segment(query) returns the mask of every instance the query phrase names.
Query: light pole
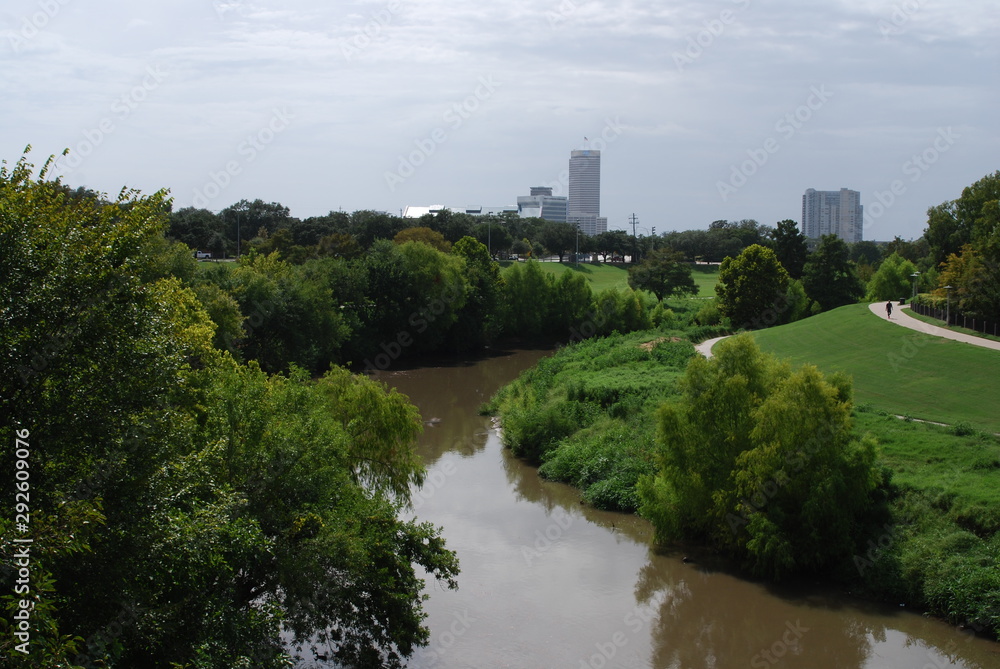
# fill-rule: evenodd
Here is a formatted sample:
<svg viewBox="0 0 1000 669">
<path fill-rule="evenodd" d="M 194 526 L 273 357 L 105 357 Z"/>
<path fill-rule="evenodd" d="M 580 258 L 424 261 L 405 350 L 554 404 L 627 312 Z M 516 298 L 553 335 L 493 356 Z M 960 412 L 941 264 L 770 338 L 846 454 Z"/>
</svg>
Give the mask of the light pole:
<svg viewBox="0 0 1000 669">
<path fill-rule="evenodd" d="M 911 300 L 911 304 L 915 300 L 917 293 L 917 280 L 920 274 L 921 273 L 916 271 L 910 275 L 913 280 L 913 291 Z"/>
<path fill-rule="evenodd" d="M 575 260 L 578 267 L 579 267 L 579 239 L 580 223 L 579 219 L 576 223 L 576 243 Z"/>
<path fill-rule="evenodd" d="M 944 287 L 946 290 L 946 326 L 950 324 L 950 291 L 954 288 L 950 284 Z"/>
</svg>

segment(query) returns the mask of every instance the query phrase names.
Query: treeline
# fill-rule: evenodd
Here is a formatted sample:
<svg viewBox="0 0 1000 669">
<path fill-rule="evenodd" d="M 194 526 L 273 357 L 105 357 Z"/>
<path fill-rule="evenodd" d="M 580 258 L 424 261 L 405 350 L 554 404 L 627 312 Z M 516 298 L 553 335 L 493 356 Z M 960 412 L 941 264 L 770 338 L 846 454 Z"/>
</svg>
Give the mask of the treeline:
<svg viewBox="0 0 1000 669">
<path fill-rule="evenodd" d="M 351 258 L 366 252 L 377 239 L 393 239 L 402 231 L 412 228 L 427 228 L 439 234 L 449 244 L 469 235 L 484 244 L 495 258 L 558 256 L 560 261 L 578 249 L 583 254 L 597 254 L 605 261 L 628 257 L 638 260 L 654 249 L 669 246 L 682 253 L 688 261 L 718 262 L 754 243 L 770 243 L 774 229 L 749 219 L 738 221 L 713 221 L 707 230 L 632 235 L 623 230 L 612 230 L 590 237 L 570 224 L 529 217 L 522 218 L 513 212 L 496 215 L 478 216 L 445 210 L 416 219 L 404 218 L 389 213 L 364 210 L 352 212 L 332 211 L 325 215 L 300 219 L 293 217 L 287 206 L 257 200 L 243 200 L 216 213 L 205 209 L 183 208 L 170 214 L 168 236 L 216 258 L 233 257 L 254 247 L 265 254 L 277 250 L 287 262 L 299 263 L 311 258 L 328 257 Z"/>
</svg>

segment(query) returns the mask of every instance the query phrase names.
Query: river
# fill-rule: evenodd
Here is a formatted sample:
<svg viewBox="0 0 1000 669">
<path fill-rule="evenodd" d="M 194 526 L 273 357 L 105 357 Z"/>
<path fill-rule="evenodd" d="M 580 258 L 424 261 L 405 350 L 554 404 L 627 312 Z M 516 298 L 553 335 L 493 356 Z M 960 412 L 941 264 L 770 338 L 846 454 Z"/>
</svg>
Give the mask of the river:
<svg viewBox="0 0 1000 669">
<path fill-rule="evenodd" d="M 428 423 L 418 445 L 428 469 L 427 482 L 414 498 L 415 516 L 438 525 L 462 564 L 458 590 L 448 590 L 429 578 L 425 605 L 432 643 L 409 660 L 414 669 L 488 667 L 599 669 L 606 667 L 666 668 L 799 667 L 814 669 L 881 668 L 1000 668 L 1000 646 L 904 609 L 857 600 L 816 583 L 778 587 L 741 578 L 694 549 L 661 550 L 651 544 L 651 525 L 635 516 L 597 511 L 580 503 L 579 493 L 567 486 L 540 480 L 535 468 L 521 462 L 504 449 L 489 417 L 479 416 L 476 409 L 500 387 L 546 354 L 542 351 L 513 351 L 487 358 L 407 370 L 381 372 L 378 378 L 409 396 Z"/>
</svg>

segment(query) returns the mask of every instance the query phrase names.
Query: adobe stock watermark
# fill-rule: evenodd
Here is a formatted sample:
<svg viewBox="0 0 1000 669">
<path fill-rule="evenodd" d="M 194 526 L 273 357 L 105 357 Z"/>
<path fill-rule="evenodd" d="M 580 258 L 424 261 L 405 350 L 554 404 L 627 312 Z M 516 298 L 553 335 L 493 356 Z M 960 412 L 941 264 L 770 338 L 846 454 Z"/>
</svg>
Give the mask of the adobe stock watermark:
<svg viewBox="0 0 1000 669">
<path fill-rule="evenodd" d="M 647 604 L 640 604 L 635 607 L 624 616 L 622 623 L 628 631 L 621 629 L 617 630 L 603 641 L 595 642 L 594 647 L 596 651 L 586 658 L 580 660 L 578 669 L 604 669 L 610 666 L 623 666 L 619 664 L 610 664 L 628 644 L 631 638 L 640 633 L 645 627 L 649 625 L 663 605 L 670 601 L 675 595 L 673 591 L 666 593 L 661 592 L 656 593 Z"/>
<path fill-rule="evenodd" d="M 777 640 L 767 648 L 762 649 L 751 658 L 750 665 L 756 669 L 766 669 L 779 663 L 784 656 L 790 651 L 795 652 L 800 650 L 800 642 L 804 635 L 809 632 L 810 628 L 804 627 L 798 619 L 794 623 L 786 621 L 785 628 Z"/>
<path fill-rule="evenodd" d="M 145 75 L 140 82 L 115 99 L 109 107 L 109 114 L 101 119 L 94 127 L 86 128 L 82 131 L 82 138 L 68 153 L 56 160 L 55 166 L 66 175 L 71 174 L 76 169 L 124 122 L 148 99 L 149 95 L 159 87 L 167 75 L 159 65 L 146 67 Z"/>
<path fill-rule="evenodd" d="M 917 183 L 930 168 L 936 164 L 943 154 L 950 150 L 961 136 L 950 127 L 937 129 L 937 134 L 927 147 L 922 151 L 913 155 L 901 165 L 903 175 L 909 177 L 909 183 Z M 885 191 L 875 190 L 875 201 L 864 206 L 863 226 L 866 230 L 875 224 L 908 190 L 907 183 L 901 179 L 894 179 Z"/>
<path fill-rule="evenodd" d="M 341 42 L 340 49 L 346 60 L 351 61 L 374 43 L 389 39 L 384 33 L 399 12 L 403 4 L 400 0 L 389 0 L 385 7 L 371 14 L 368 21 L 350 38 Z"/>
<path fill-rule="evenodd" d="M 731 0 L 734 4 L 738 5 L 738 10 L 726 9 L 722 10 L 717 18 L 706 20 L 701 30 L 692 36 L 688 36 L 688 43 L 686 48 L 680 52 L 676 51 L 672 54 L 674 63 L 679 71 L 683 71 L 686 66 L 692 64 L 701 57 L 706 50 L 712 47 L 718 37 L 723 35 L 727 27 L 735 22 L 739 10 L 744 10 L 750 7 L 751 0 Z"/>
<path fill-rule="evenodd" d="M 444 488 L 449 479 L 457 473 L 457 469 L 453 461 L 448 460 L 439 467 L 432 470 L 427 476 L 423 484 L 420 488 L 414 488 L 411 492 L 411 504 L 414 511 L 419 510 L 428 501 L 434 497 L 437 492 Z"/>
<path fill-rule="evenodd" d="M 546 12 L 545 17 L 550 29 L 555 29 L 568 20 L 568 19 L 578 8 L 576 4 L 570 0 L 562 0 L 553 12 L 552 10 Z"/>
<path fill-rule="evenodd" d="M 605 123 L 598 137 L 592 140 L 588 139 L 590 150 L 603 151 L 620 137 L 624 131 L 620 116 L 612 118 L 606 118 Z M 555 180 L 541 184 L 544 187 L 551 188 L 553 196 L 565 196 L 568 192 L 569 174 L 568 169 L 560 172 Z"/>
<path fill-rule="evenodd" d="M 415 149 L 406 154 L 399 154 L 396 172 L 385 171 L 384 176 L 389 192 L 394 192 L 397 186 L 415 174 L 417 169 L 424 164 L 436 151 L 439 146 L 447 141 L 452 133 L 460 129 L 467 120 L 480 109 L 481 105 L 490 99 L 502 84 L 494 79 L 492 74 L 479 77 L 478 84 L 473 93 L 462 100 L 451 105 L 444 111 L 441 118 L 447 127 L 435 127 L 427 137 L 414 140 Z"/>
<path fill-rule="evenodd" d="M 225 20 L 231 15 L 244 15 L 245 3 L 241 0 L 212 0 L 212 4 L 217 16 L 220 20 Z"/>
<path fill-rule="evenodd" d="M 525 544 L 521 546 L 521 554 L 527 564 L 530 568 L 533 562 L 541 558 L 543 554 L 549 550 L 561 540 L 574 522 L 574 517 L 569 514 L 561 507 L 557 507 L 551 514 L 552 522 L 543 530 L 536 530 L 532 545 Z"/>
<path fill-rule="evenodd" d="M 448 653 L 473 626 L 479 620 L 470 615 L 467 609 L 453 614 L 451 623 L 446 626 L 443 631 L 432 634 L 430 644 L 426 647 L 420 648 L 414 653 L 413 658 L 420 666 L 434 667 L 438 665 Z"/>
<path fill-rule="evenodd" d="M 17 31 L 8 31 L 8 41 L 14 53 L 20 53 L 31 39 L 35 37 L 46 28 L 59 13 L 63 7 L 69 4 L 72 0 L 38 0 L 37 5 L 40 10 L 22 18 L 21 25 Z"/>
<path fill-rule="evenodd" d="M 905 0 L 905 1 L 895 5 L 892 10 L 888 18 L 882 18 L 878 20 L 877 27 L 881 35 L 885 38 L 892 36 L 901 34 L 903 26 L 910 22 L 915 14 L 922 8 L 925 0 Z"/>
<path fill-rule="evenodd" d="M 778 136 L 770 136 L 762 142 L 759 147 L 747 149 L 746 153 L 748 158 L 739 164 L 731 164 L 731 174 L 727 181 L 717 181 L 716 187 L 723 202 L 727 202 L 730 196 L 734 194 L 741 188 L 763 167 L 767 164 L 771 157 L 779 151 L 783 142 L 792 139 L 834 95 L 824 84 L 810 87 L 810 93 L 803 104 L 792 111 L 785 114 L 776 121 L 773 127 Z"/>
<path fill-rule="evenodd" d="M 195 189 L 192 202 L 196 208 L 209 208 L 209 203 L 220 195 L 244 169 L 248 165 L 254 162 L 280 134 L 288 128 L 294 116 L 285 108 L 273 108 L 271 118 L 256 132 L 248 135 L 236 148 L 236 153 L 240 158 L 227 161 L 220 170 L 210 170 L 206 181 L 201 187 Z"/>
</svg>

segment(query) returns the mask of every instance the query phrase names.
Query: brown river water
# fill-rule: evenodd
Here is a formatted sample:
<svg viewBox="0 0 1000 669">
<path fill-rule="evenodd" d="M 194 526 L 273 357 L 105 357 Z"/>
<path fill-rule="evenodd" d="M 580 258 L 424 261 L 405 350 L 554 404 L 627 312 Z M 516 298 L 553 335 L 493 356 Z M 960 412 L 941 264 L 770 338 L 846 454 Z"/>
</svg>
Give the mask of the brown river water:
<svg viewBox="0 0 1000 669">
<path fill-rule="evenodd" d="M 414 496 L 415 516 L 439 527 L 462 563 L 458 590 L 448 590 L 429 578 L 426 588 L 431 645 L 418 651 L 408 664 L 415 669 L 483 667 L 601 669 L 606 667 L 665 668 L 797 667 L 808 668 L 1000 668 L 1000 644 L 976 638 L 942 622 L 924 617 L 901 607 L 857 600 L 817 583 L 778 587 L 745 579 L 693 548 L 658 549 L 652 544 L 651 525 L 636 516 L 597 511 L 582 504 L 576 489 L 540 479 L 536 470 L 504 450 L 489 417 L 478 416 L 477 410 L 493 393 L 547 353 L 543 351 L 514 351 L 486 358 L 409 370 L 379 372 L 378 378 L 409 396 L 427 423 L 418 447 L 428 469 L 427 482 Z"/>
</svg>

